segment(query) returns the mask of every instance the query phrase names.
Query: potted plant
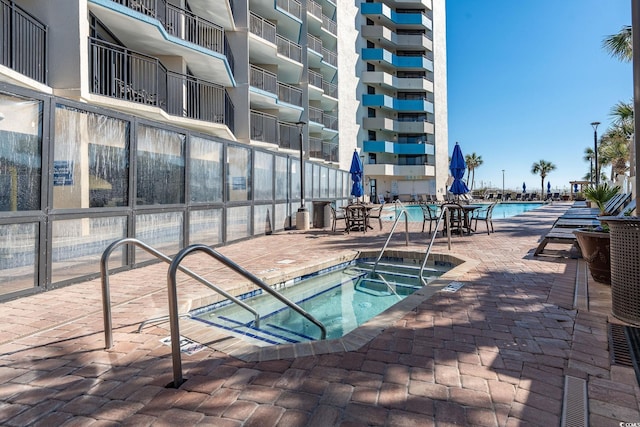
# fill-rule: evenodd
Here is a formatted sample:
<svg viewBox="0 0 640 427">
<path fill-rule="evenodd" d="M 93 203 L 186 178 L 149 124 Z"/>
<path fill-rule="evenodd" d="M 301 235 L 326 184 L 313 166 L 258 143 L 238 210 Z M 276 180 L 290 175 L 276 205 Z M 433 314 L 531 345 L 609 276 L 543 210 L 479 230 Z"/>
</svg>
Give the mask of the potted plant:
<svg viewBox="0 0 640 427">
<path fill-rule="evenodd" d="M 610 258 L 610 238 L 608 225 L 604 224 L 596 227 L 584 228 L 574 231 L 582 254 L 583 259 L 587 262 L 591 275 L 595 281 L 611 285 Z M 597 206 L 600 211 L 600 215 L 604 214 L 606 203 L 618 193 L 621 187 L 616 186 L 609 186 L 606 182 L 595 187 L 591 186 L 584 190 L 584 197 Z"/>
</svg>

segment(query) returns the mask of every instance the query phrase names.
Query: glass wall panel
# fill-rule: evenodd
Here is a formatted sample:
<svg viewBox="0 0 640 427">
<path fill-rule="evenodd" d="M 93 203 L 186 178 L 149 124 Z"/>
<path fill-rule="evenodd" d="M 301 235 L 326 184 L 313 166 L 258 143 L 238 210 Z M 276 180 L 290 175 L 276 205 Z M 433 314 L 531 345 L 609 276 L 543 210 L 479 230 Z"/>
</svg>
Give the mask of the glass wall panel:
<svg viewBox="0 0 640 427">
<path fill-rule="evenodd" d="M 195 210 L 190 212 L 189 217 L 189 222 L 190 244 L 201 243 L 209 246 L 213 246 L 223 242 L 222 228 L 222 209 L 212 209 L 208 210 Z"/>
<path fill-rule="evenodd" d="M 228 145 L 227 150 L 227 154 L 228 174 L 227 178 L 228 198 L 229 201 L 246 201 L 251 200 L 251 149 Z"/>
<path fill-rule="evenodd" d="M 275 189 L 275 200 L 286 200 L 288 192 L 288 182 L 287 163 L 288 159 L 286 157 L 276 156 L 275 159 L 275 178 L 276 182 Z"/>
<path fill-rule="evenodd" d="M 37 242 L 39 238 L 38 228 L 38 223 L 23 223 L 19 224 L 0 225 L 0 295 L 5 295 L 24 290 L 30 289 L 37 285 L 38 249 Z"/>
<path fill-rule="evenodd" d="M 253 235 L 260 235 L 271 234 L 274 229 L 274 216 L 273 205 L 269 204 L 270 205 L 254 205 L 254 220 Z"/>
<path fill-rule="evenodd" d="M 137 205 L 170 204 L 184 203 L 185 185 L 185 175 L 184 170 L 185 160 L 184 156 L 185 136 L 176 132 L 140 125 L 137 131 L 137 150 L 136 154 L 137 164 L 136 180 L 137 184 Z"/>
<path fill-rule="evenodd" d="M 299 200 L 301 192 L 300 169 L 299 159 L 294 158 L 290 158 L 291 162 L 290 163 L 291 200 Z M 306 189 L 310 189 L 310 181 L 305 181 Z"/>
<path fill-rule="evenodd" d="M 276 208 L 274 218 L 274 231 L 279 231 L 284 229 L 290 227 L 288 212 L 288 203 L 281 203 L 276 205 Z"/>
<path fill-rule="evenodd" d="M 53 170 L 53 206 L 57 209 L 74 209 L 83 208 L 123 206 L 128 204 L 129 150 L 129 122 L 98 114 L 57 105 L 55 113 L 55 135 Z"/>
<path fill-rule="evenodd" d="M 140 240 L 168 256 L 176 254 L 183 246 L 183 214 L 180 212 L 161 212 L 163 213 L 141 214 L 136 216 L 135 224 L 136 228 L 135 237 Z M 139 262 L 150 259 L 155 259 L 155 257 L 140 249 L 136 249 L 136 262 Z"/>
<path fill-rule="evenodd" d="M 330 169 L 328 170 L 329 176 L 329 198 L 334 199 L 337 197 L 336 188 L 336 182 L 337 170 L 335 169 Z"/>
<path fill-rule="evenodd" d="M 242 206 L 240 207 L 233 207 L 227 208 L 227 242 L 251 236 L 250 229 L 251 223 L 250 225 L 251 206 Z"/>
<path fill-rule="evenodd" d="M 189 181 L 190 197 L 192 202 L 207 202 L 209 203 L 222 202 L 223 198 L 223 170 L 222 166 L 223 158 L 223 144 L 218 142 L 197 137 L 191 137 L 190 142 L 190 168 Z"/>
<path fill-rule="evenodd" d="M 274 173 L 273 162 L 273 154 L 258 151 L 254 151 L 254 167 L 255 191 L 254 200 L 267 201 L 273 200 L 273 177 Z"/>
<path fill-rule="evenodd" d="M 320 166 L 316 164 L 312 164 L 313 170 L 313 180 L 312 178 L 313 186 L 313 196 L 311 197 L 318 198 L 320 197 Z"/>
<path fill-rule="evenodd" d="M 343 197 L 349 197 L 350 195 L 351 189 L 351 185 L 350 174 L 348 173 L 344 173 L 343 176 Z"/>
<path fill-rule="evenodd" d="M 63 281 L 100 272 L 100 261 L 102 254 L 108 245 L 127 236 L 127 217 L 123 216 L 118 217 L 82 218 L 63 220 L 55 220 L 52 224 L 52 283 Z M 125 265 L 125 248 L 123 247 L 114 252 L 109 260 L 109 269 Z"/>
<path fill-rule="evenodd" d="M 28 100 L 0 93 L 0 113 L 3 117 L 0 121 L 0 189 L 0 211 L 18 211 L 41 210 L 40 196 L 42 169 L 41 151 L 42 139 L 42 101 Z"/>
<path fill-rule="evenodd" d="M 305 163 L 305 199 L 309 199 L 313 198 L 316 193 L 315 191 L 315 187 L 317 184 L 317 180 L 314 180 L 314 165 L 311 163 Z"/>
<path fill-rule="evenodd" d="M 320 167 L 320 197 L 323 198 L 328 198 L 329 196 L 329 179 L 328 168 L 326 167 Z"/>
</svg>

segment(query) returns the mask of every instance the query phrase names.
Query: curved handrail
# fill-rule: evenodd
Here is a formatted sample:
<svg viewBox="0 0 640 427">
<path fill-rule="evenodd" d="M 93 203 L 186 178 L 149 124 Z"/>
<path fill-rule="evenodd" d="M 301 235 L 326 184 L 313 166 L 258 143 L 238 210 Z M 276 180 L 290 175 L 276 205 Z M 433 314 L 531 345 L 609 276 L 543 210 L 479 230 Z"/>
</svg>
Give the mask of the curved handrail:
<svg viewBox="0 0 640 427">
<path fill-rule="evenodd" d="M 105 348 L 109 350 L 113 345 L 110 294 L 108 262 L 111 253 L 118 247 L 125 244 L 133 244 L 171 265 L 173 260 L 140 240 L 133 238 L 124 238 L 111 243 L 105 250 L 102 255 L 100 263 L 100 267 L 102 282 L 102 289 L 103 311 L 105 335 Z M 256 310 L 227 292 L 217 287 L 202 277 L 185 267 L 179 266 L 180 270 L 203 284 L 218 293 L 249 311 L 254 315 L 256 327 L 259 327 L 260 316 Z"/>
<path fill-rule="evenodd" d="M 432 235 L 431 240 L 427 248 L 423 262 L 419 271 L 419 276 L 423 286 L 427 286 L 427 283 L 423 276 L 423 273 L 434 242 L 440 225 L 445 217 L 447 222 L 449 221 L 449 208 L 445 205 L 441 205 L 441 212 L 435 227 L 435 231 Z M 449 227 L 447 233 L 448 239 L 449 249 L 451 249 L 451 227 Z"/>
<path fill-rule="evenodd" d="M 178 317 L 176 273 L 180 266 L 180 262 L 190 253 L 196 251 L 201 251 L 206 253 L 251 281 L 258 286 L 300 314 L 319 327 L 321 331 L 321 339 L 326 339 L 326 329 L 324 325 L 310 314 L 293 302 L 274 290 L 253 274 L 223 255 L 208 246 L 200 244 L 195 244 L 182 249 L 174 258 L 168 270 L 167 277 L 171 339 L 174 381 L 174 387 L 178 387 L 183 383 L 180 350 L 180 338 Z"/>
<path fill-rule="evenodd" d="M 398 205 L 400 205 L 400 211 L 395 220 L 390 231 L 386 241 L 377 258 L 373 268 L 371 274 L 377 274 L 376 271 L 378 264 L 382 257 L 386 249 L 397 226 L 400 219 L 404 213 L 405 223 L 406 243 L 407 247 L 409 243 L 408 230 L 408 213 L 402 202 L 396 199 L 395 204 L 396 211 L 398 209 Z"/>
</svg>

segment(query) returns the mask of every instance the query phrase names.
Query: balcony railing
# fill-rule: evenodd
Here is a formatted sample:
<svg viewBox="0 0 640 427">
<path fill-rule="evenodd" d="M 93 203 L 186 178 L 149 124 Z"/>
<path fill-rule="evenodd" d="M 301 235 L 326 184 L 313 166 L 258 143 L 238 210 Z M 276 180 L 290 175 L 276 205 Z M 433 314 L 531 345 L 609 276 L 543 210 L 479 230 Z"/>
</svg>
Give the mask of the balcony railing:
<svg viewBox="0 0 640 427">
<path fill-rule="evenodd" d="M 301 18 L 301 3 L 296 0 L 277 0 L 276 6 L 286 11 L 292 15 L 299 19 Z"/>
<path fill-rule="evenodd" d="M 322 18 L 322 27 L 324 28 L 332 34 L 337 35 L 337 23 L 325 15 L 323 13 Z"/>
<path fill-rule="evenodd" d="M 321 39 L 310 34 L 308 34 L 308 47 L 319 54 L 322 54 L 323 43 Z"/>
<path fill-rule="evenodd" d="M 278 96 L 278 87 L 277 78 L 276 74 L 270 72 L 261 68 L 251 65 L 250 70 L 250 86 L 260 89 Z"/>
<path fill-rule="evenodd" d="M 287 83 L 278 82 L 278 97 L 280 101 L 286 102 L 297 106 L 302 107 L 302 90 L 293 86 L 286 84 Z"/>
<path fill-rule="evenodd" d="M 329 142 L 323 142 L 322 147 L 322 158 L 326 161 L 335 162 L 339 162 L 339 148 L 337 143 Z"/>
<path fill-rule="evenodd" d="M 298 62 L 301 62 L 302 54 L 302 49 L 300 45 L 289 40 L 284 37 L 277 35 L 277 49 L 278 53 Z"/>
<path fill-rule="evenodd" d="M 160 21 L 168 33 L 183 40 L 185 40 L 214 51 L 224 54 L 225 48 L 224 43 L 225 37 L 223 28 L 191 12 L 168 3 L 164 0 L 113 0 L 116 2 Z"/>
<path fill-rule="evenodd" d="M 307 5 L 307 11 L 313 15 L 314 16 L 321 20 L 322 18 L 322 6 L 318 3 L 312 0 L 308 0 Z"/>
<path fill-rule="evenodd" d="M 47 27 L 34 17 L 11 1 L 1 0 L 0 5 L 1 9 L 0 42 L 0 56 L 1 64 L 41 83 L 48 84 L 47 73 L 48 68 L 47 61 Z"/>
<path fill-rule="evenodd" d="M 338 86 L 335 84 L 328 82 L 323 82 L 323 86 L 322 87 L 326 95 L 330 96 L 337 99 L 338 97 Z"/>
<path fill-rule="evenodd" d="M 300 150 L 300 129 L 296 126 L 288 123 L 280 122 L 279 125 L 279 129 L 278 144 L 280 148 L 296 150 Z"/>
<path fill-rule="evenodd" d="M 256 111 L 250 111 L 250 139 L 257 141 L 261 141 L 271 143 L 278 143 L 278 121 L 276 117 Z"/>
<path fill-rule="evenodd" d="M 322 124 L 323 122 L 323 112 L 321 109 L 314 107 L 309 107 L 308 111 L 309 115 L 309 120 L 318 123 Z"/>
<path fill-rule="evenodd" d="M 322 139 L 320 138 L 314 137 L 310 137 L 309 140 L 309 153 L 310 157 L 319 158 L 323 158 L 322 144 Z"/>
<path fill-rule="evenodd" d="M 191 76 L 170 72 L 155 58 L 103 41 L 91 38 L 90 43 L 91 56 L 90 61 L 91 93 L 131 102 L 159 107 L 171 115 L 216 123 L 225 123 L 233 132 L 233 122 L 234 108 L 223 87 Z"/>
<path fill-rule="evenodd" d="M 254 13 L 251 13 L 250 17 L 250 21 L 249 28 L 250 32 L 272 43 L 276 44 L 276 26 L 270 22 L 261 17 Z"/>
<path fill-rule="evenodd" d="M 323 78 L 322 74 L 319 73 L 312 70 L 308 70 L 308 74 L 309 84 L 310 84 L 318 88 L 323 89 Z"/>
<path fill-rule="evenodd" d="M 323 56 L 323 60 L 327 63 L 335 67 L 337 67 L 337 54 L 323 47 L 322 52 Z"/>
<path fill-rule="evenodd" d="M 324 127 L 330 129 L 338 131 L 338 119 L 336 116 L 332 116 L 325 113 L 324 115 L 323 113 L 323 122 Z"/>
</svg>

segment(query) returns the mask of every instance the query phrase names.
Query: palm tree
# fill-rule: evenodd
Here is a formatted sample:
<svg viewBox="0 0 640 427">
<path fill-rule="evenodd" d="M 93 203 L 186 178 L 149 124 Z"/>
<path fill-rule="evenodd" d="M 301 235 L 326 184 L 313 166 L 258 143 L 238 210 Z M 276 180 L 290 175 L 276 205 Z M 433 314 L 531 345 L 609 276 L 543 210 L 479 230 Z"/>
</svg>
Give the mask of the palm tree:
<svg viewBox="0 0 640 427">
<path fill-rule="evenodd" d="M 465 162 L 467 166 L 467 184 L 472 191 L 473 187 L 475 174 L 475 169 L 480 166 L 481 166 L 483 162 L 482 157 L 477 155 L 474 151 L 470 156 L 469 154 L 465 156 Z M 469 186 L 469 178 L 471 175 L 471 186 Z"/>
<path fill-rule="evenodd" d="M 615 181 L 618 175 L 622 175 L 629 170 L 627 165 L 630 158 L 630 141 L 622 128 L 615 126 L 607 130 L 602 137 L 599 149 L 599 154 L 602 160 L 602 165 L 611 165 L 611 179 Z"/>
<path fill-rule="evenodd" d="M 545 178 L 548 173 L 556 169 L 556 166 L 552 163 L 544 160 L 540 160 L 540 161 L 532 165 L 531 174 L 540 174 L 541 178 L 541 189 L 542 187 L 541 195 L 544 195 L 544 186 Z"/>
<path fill-rule="evenodd" d="M 620 32 L 606 37 L 603 41 L 603 47 L 614 57 L 626 62 L 630 62 L 632 59 L 632 26 L 623 26 Z"/>
<path fill-rule="evenodd" d="M 584 155 L 583 160 L 590 162 L 590 167 L 589 172 L 585 177 L 585 179 L 590 181 L 592 180 L 594 175 L 593 168 L 593 162 L 595 158 L 595 153 L 593 149 L 589 147 L 586 147 L 584 151 Z"/>
<path fill-rule="evenodd" d="M 613 123 L 613 127 L 625 134 L 627 138 L 631 138 L 633 136 L 634 126 L 634 108 L 632 102 L 626 103 L 620 100 L 610 111 L 610 116 L 614 119 Z"/>
</svg>

